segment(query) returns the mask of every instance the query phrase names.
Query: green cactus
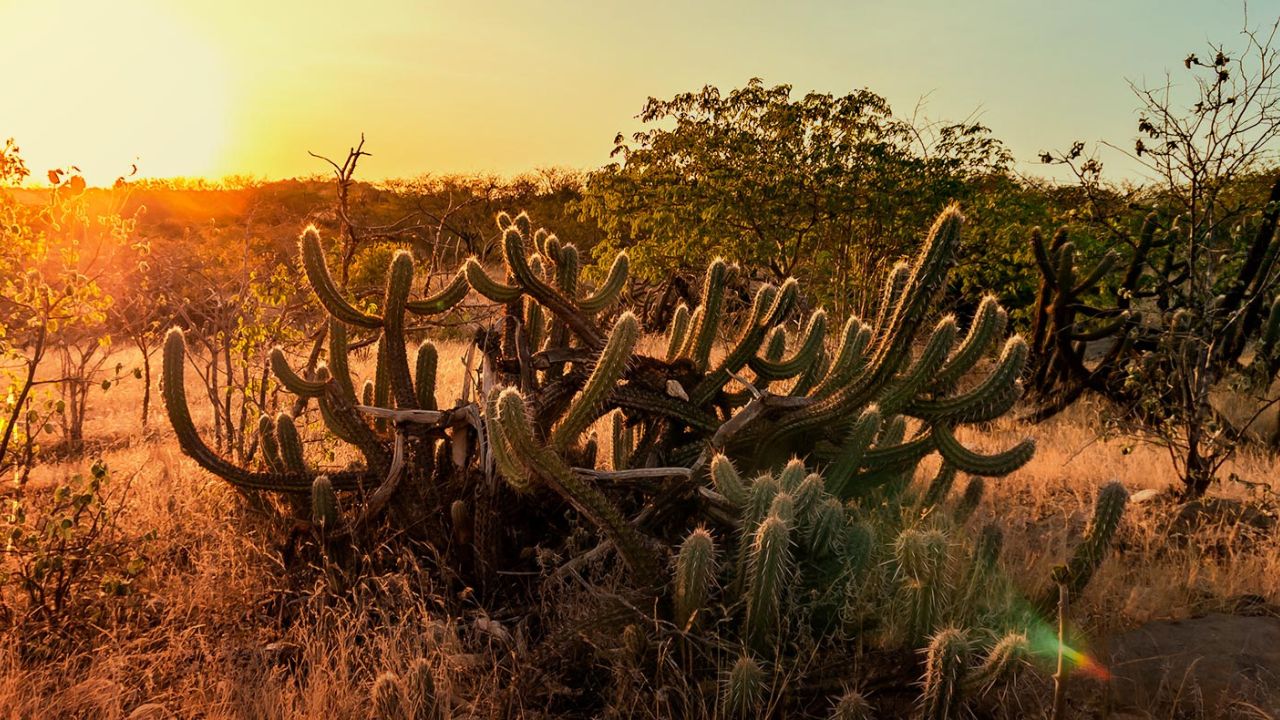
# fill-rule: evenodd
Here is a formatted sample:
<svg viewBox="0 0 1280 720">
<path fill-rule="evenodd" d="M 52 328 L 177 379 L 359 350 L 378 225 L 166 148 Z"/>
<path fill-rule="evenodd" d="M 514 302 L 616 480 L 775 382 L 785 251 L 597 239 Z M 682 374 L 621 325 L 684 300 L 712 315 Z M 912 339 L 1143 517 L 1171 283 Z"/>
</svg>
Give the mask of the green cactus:
<svg viewBox="0 0 1280 720">
<path fill-rule="evenodd" d="M 980 505 L 985 490 L 985 482 L 981 476 L 973 476 L 967 483 L 960 500 L 953 510 L 953 519 L 957 525 L 964 525 Z"/>
<path fill-rule="evenodd" d="M 417 348 L 415 359 L 415 376 L 414 385 L 417 396 L 417 407 L 426 410 L 438 410 L 438 402 L 436 396 L 436 389 L 438 361 L 438 351 L 433 343 L 428 341 L 423 343 Z"/>
<path fill-rule="evenodd" d="M 570 502 L 613 540 L 620 553 L 635 574 L 641 585 L 654 583 L 658 576 L 656 559 L 644 539 L 622 516 L 617 507 L 595 488 L 573 473 L 560 457 L 549 448 L 537 442 L 529 425 L 525 401 L 517 390 L 509 387 L 500 394 L 497 401 L 498 427 L 516 458 L 560 495 Z"/>
<path fill-rule="evenodd" d="M 744 654 L 737 659 L 725 678 L 723 695 L 724 703 L 730 715 L 741 717 L 759 717 L 759 711 L 767 691 L 767 678 L 765 672 L 753 657 Z"/>
<path fill-rule="evenodd" d="M 751 546 L 749 558 L 749 575 L 747 585 L 747 638 L 752 647 L 758 650 L 764 649 L 778 628 L 784 595 L 793 571 L 790 530 L 786 521 L 780 517 L 771 514 L 762 521 L 755 533 Z"/>
<path fill-rule="evenodd" d="M 710 533 L 704 528 L 698 528 L 688 535 L 681 545 L 676 557 L 673 602 L 677 628 L 688 631 L 707 601 L 716 574 L 716 548 Z"/>
<path fill-rule="evenodd" d="M 740 508 L 746 506 L 749 500 L 749 491 L 728 457 L 722 454 L 718 454 L 713 457 L 710 467 L 710 473 L 713 485 L 717 491 L 732 503 Z"/>
<path fill-rule="evenodd" d="M 396 673 L 388 671 L 381 674 L 376 678 L 371 688 L 370 697 L 371 720 L 412 720 L 409 714 L 409 700 L 407 691 L 401 679 Z"/>
<path fill-rule="evenodd" d="M 1009 633 L 1001 638 L 977 667 L 973 668 L 964 678 L 961 684 L 964 693 L 970 695 L 978 695 L 987 691 L 998 683 L 1012 678 L 1031 656 L 1030 644 L 1026 635 L 1021 633 Z"/>
<path fill-rule="evenodd" d="M 275 424 L 268 416 L 264 415 L 259 418 L 259 439 L 263 454 L 264 463 L 270 472 L 277 473 L 286 472 L 286 467 L 281 455 L 279 446 L 276 440 Z"/>
<path fill-rule="evenodd" d="M 312 523 L 323 529 L 332 530 L 338 526 L 339 516 L 337 498 L 328 476 L 317 476 L 313 483 L 311 491 L 312 498 L 311 517 Z"/>
<path fill-rule="evenodd" d="M 413 720 L 438 720 L 443 715 L 436 687 L 436 680 L 434 671 L 429 661 L 425 658 L 417 658 L 411 664 L 406 674 L 405 681 L 409 706 L 413 711 Z"/>
<path fill-rule="evenodd" d="M 612 464 L 614 470 L 626 470 L 630 465 L 635 442 L 632 429 L 627 425 L 625 415 L 620 409 L 612 413 L 610 417 Z"/>
<path fill-rule="evenodd" d="M 955 628 L 947 628 L 934 635 L 929 644 L 925 665 L 925 674 L 922 693 L 922 717 L 926 720 L 949 720 L 962 717 L 963 684 L 971 651 L 969 637 L 962 631 Z"/>
<path fill-rule="evenodd" d="M 681 303 L 674 312 L 668 334 L 667 348 L 665 354 L 665 359 L 669 362 L 676 360 L 687 337 L 691 322 L 691 318 L 689 310 L 685 304 Z"/>
<path fill-rule="evenodd" d="M 875 716 L 872 707 L 862 694 L 854 690 L 848 690 L 840 696 L 833 707 L 828 720 L 872 720 Z"/>
<path fill-rule="evenodd" d="M 596 361 L 595 367 L 581 393 L 570 406 L 551 438 L 552 445 L 562 452 L 598 417 L 606 399 L 623 373 L 640 335 L 639 320 L 627 311 L 618 318 L 603 350 Z"/>
<path fill-rule="evenodd" d="M 1111 481 L 1099 489 L 1094 512 L 1082 542 L 1078 545 L 1066 566 L 1065 581 L 1069 594 L 1075 596 L 1082 592 L 1110 550 L 1112 539 L 1121 521 L 1128 498 L 1128 492 L 1119 481 Z M 1057 588 L 1047 588 L 1036 604 L 1043 610 L 1054 607 L 1057 601 Z"/>
<path fill-rule="evenodd" d="M 306 470 L 301 439 L 291 416 L 283 412 L 276 415 L 275 426 L 275 434 L 284 468 L 287 472 L 302 473 Z"/>
</svg>

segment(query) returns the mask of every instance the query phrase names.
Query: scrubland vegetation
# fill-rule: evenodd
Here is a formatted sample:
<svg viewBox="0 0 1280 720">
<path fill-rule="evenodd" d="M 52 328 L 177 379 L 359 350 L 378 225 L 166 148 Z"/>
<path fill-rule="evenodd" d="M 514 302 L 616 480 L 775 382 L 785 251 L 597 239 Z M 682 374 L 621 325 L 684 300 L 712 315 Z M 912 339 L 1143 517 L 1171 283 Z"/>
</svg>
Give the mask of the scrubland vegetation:
<svg viewBox="0 0 1280 720">
<path fill-rule="evenodd" d="M 1110 184 L 1083 144 L 1042 159 L 1072 169 L 1078 182 L 1061 186 L 1016 175 L 1004 146 L 980 124 L 907 123 L 873 92 L 799 97 L 757 81 L 723 95 L 713 87 L 644 105 L 641 133 L 616 139 L 615 163 L 588 173 L 545 171 L 514 179 L 432 177 L 375 184 L 356 179 L 364 142 L 323 177 L 274 183 L 128 182 L 88 189 L 72 168 L 36 189 L 13 142 L 0 154 L 0 358 L 4 551 L 0 572 L 0 707 L 13 717 L 907 717 L 1270 716 L 1265 694 L 1221 699 L 1175 678 L 1160 698 L 1118 697 L 1110 641 L 1155 619 L 1274 615 L 1280 595 L 1275 511 L 1280 355 L 1280 178 L 1272 155 L 1280 106 L 1271 37 L 1252 33 L 1243 47 L 1185 59 L 1196 95 L 1185 104 L 1141 88 L 1136 156 L 1154 171 L 1144 186 Z"/>
</svg>

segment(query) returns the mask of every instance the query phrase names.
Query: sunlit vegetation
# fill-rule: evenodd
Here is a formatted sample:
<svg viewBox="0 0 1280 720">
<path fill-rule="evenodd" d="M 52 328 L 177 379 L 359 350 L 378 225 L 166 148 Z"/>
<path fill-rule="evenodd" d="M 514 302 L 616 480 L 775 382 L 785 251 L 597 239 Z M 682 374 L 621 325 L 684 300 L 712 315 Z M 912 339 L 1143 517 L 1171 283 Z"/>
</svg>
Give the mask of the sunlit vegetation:
<svg viewBox="0 0 1280 720">
<path fill-rule="evenodd" d="M 1060 186 L 1014 174 L 1007 149 L 986 126 L 902 118 L 875 92 L 799 96 L 756 80 L 729 92 L 712 87 L 643 105 L 640 133 L 615 139 L 614 163 L 590 172 L 548 168 L 516 177 L 438 175 L 370 183 L 358 176 L 365 141 L 309 179 L 129 180 L 95 189 L 71 166 L 33 177 L 13 140 L 0 154 L 0 704 L 18 717 L 793 717 L 1070 717 L 1109 708 L 1107 640 L 1151 620 L 1206 612 L 1273 614 L 1280 600 L 1276 522 L 1280 332 L 1280 170 L 1275 163 L 1280 97 L 1273 37 L 1250 34 L 1248 46 L 1185 59 L 1197 96 L 1189 110 L 1142 89 L 1135 153 L 1155 174 L 1144 186 L 1112 184 L 1083 143 L 1042 159 L 1072 170 L 1077 182 Z M 1163 697 L 1141 711 L 1187 712 Z"/>
</svg>

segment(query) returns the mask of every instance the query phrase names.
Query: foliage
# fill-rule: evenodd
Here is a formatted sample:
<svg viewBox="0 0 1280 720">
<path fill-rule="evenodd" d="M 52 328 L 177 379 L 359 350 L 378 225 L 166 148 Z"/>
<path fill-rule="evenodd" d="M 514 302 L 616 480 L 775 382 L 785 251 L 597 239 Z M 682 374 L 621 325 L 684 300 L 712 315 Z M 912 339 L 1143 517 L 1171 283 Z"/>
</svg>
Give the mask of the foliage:
<svg viewBox="0 0 1280 720">
<path fill-rule="evenodd" d="M 0 620 L 54 636 L 81 632 L 101 625 L 116 602 L 138 593 L 138 584 L 147 567 L 146 544 L 153 537 L 148 534 L 139 541 L 122 539 L 117 526 L 119 505 L 128 492 L 127 484 L 110 493 L 111 478 L 104 463 L 95 462 L 88 476 L 76 475 L 56 487 L 48 498 L 17 495 L 6 500 L 0 528 L 5 544 L 0 572 Z M 38 644 L 40 636 L 32 635 L 31 641 Z"/>
<path fill-rule="evenodd" d="M 1280 52 L 1273 46 L 1280 20 L 1267 31 L 1244 30 L 1245 46 L 1239 54 L 1211 45 L 1211 61 L 1192 54 L 1184 60 L 1192 95 L 1185 99 L 1171 81 L 1161 88 L 1134 87 L 1140 103 L 1137 139 L 1131 156 L 1146 166 L 1157 180 L 1151 186 L 1122 193 L 1107 190 L 1102 183 L 1102 166 L 1077 143 L 1069 152 L 1042 158 L 1071 168 L 1077 174 L 1091 229 L 1115 247 L 1086 270 L 1077 273 L 1073 244 L 1061 230 L 1048 248 L 1037 232 L 1031 238 L 1043 279 L 1033 340 L 1035 377 L 1042 405 L 1034 416 L 1042 418 L 1059 411 L 1086 390 L 1101 392 L 1129 409 L 1140 432 L 1166 447 L 1189 495 L 1203 494 L 1245 435 L 1212 406 L 1211 394 L 1220 383 L 1244 376 L 1256 384 L 1265 373 L 1245 360 L 1245 348 L 1261 340 L 1279 276 L 1277 222 L 1280 217 L 1280 180 L 1275 180 L 1274 151 L 1280 132 Z M 1109 348 L 1086 367 L 1088 343 L 1101 343 Z"/>
<path fill-rule="evenodd" d="M 838 314 L 869 312 L 873 282 L 900 256 L 916 249 L 913 233 L 950 201 L 969 198 L 971 182 L 1004 173 L 1011 156 L 979 123 L 918 126 L 894 116 L 886 100 L 866 89 L 840 97 L 814 92 L 792 100 L 790 85 L 768 87 L 756 79 L 725 95 L 711 86 L 664 101 L 651 97 L 638 117 L 653 128 L 636 132 L 629 142 L 619 134 L 613 154 L 621 159 L 590 175 L 580 207 L 602 225 L 607 237 L 595 253 L 599 260 L 627 248 L 640 278 L 658 282 L 719 256 L 765 274 L 757 279 L 778 282 L 794 274 L 820 299 L 831 303 Z"/>
</svg>

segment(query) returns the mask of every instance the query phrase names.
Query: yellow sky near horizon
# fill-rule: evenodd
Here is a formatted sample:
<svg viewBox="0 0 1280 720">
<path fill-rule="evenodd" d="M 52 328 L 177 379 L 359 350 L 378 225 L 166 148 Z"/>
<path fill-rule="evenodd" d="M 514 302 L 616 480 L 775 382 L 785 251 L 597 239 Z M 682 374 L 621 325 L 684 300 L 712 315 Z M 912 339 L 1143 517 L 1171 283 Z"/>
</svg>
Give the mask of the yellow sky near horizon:
<svg viewBox="0 0 1280 720">
<path fill-rule="evenodd" d="M 1243 17 L 1239 0 L 1080 0 L 1072 3 L 924 0 L 773 3 L 755 0 L 692 3 L 663 0 L 636 2 L 374 0 L 359 4 L 323 0 L 0 0 L 0 25 L 7 32 L 0 56 L 7 75 L 0 101 L 0 137 L 14 136 L 37 180 L 50 168 L 77 164 L 96 185 L 128 173 L 135 162 L 142 177 L 250 175 L 273 178 L 328 172 L 308 151 L 340 158 L 364 131 L 373 156 L 361 163 L 366 180 L 433 172 L 518 172 L 552 164 L 589 169 L 607 162 L 615 132 L 636 130 L 635 116 L 648 96 L 666 97 L 710 83 L 727 90 L 753 78 L 840 94 L 865 86 L 887 97 L 899 114 L 908 114 L 925 97 L 928 116 L 953 120 L 976 116 L 1006 142 L 1026 170 L 1040 150 L 1065 148 L 1075 139 L 1128 142 L 1134 127 L 1133 100 L 1125 79 L 1157 79 L 1208 40 L 1234 42 Z"/>
</svg>

